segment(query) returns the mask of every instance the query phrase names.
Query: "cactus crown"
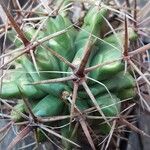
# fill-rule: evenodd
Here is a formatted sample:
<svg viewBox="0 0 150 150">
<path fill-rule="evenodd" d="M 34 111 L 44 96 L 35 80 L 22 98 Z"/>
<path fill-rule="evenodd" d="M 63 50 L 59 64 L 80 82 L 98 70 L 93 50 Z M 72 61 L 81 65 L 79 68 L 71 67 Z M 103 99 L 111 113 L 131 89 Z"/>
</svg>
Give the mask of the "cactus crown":
<svg viewBox="0 0 150 150">
<path fill-rule="evenodd" d="M 127 46 L 137 40 L 138 36 L 136 32 L 131 28 L 127 28 L 127 19 L 125 19 L 125 28 L 119 32 L 110 33 L 108 28 L 113 26 L 113 22 L 107 22 L 111 17 L 111 9 L 102 3 L 100 6 L 91 6 L 84 17 L 83 23 L 80 27 L 69 18 L 68 11 L 63 11 L 73 4 L 68 0 L 57 4 L 58 7 L 50 13 L 46 3 L 43 8 L 37 9 L 36 19 L 44 18 L 42 22 L 33 20 L 32 23 L 24 25 L 20 28 L 18 23 L 14 19 L 4 4 L 0 2 L 13 27 L 8 30 L 7 36 L 18 50 L 14 50 L 13 58 L 1 66 L 1 68 L 10 63 L 16 67 L 10 75 L 10 80 L 3 81 L 0 97 L 4 99 L 20 99 L 19 101 L 15 100 L 16 105 L 12 107 L 10 116 L 12 121 L 9 126 L 15 123 L 22 123 L 24 127 L 10 144 L 7 149 L 10 149 L 23 138 L 31 132 L 35 132 L 37 142 L 43 142 L 49 139 L 47 133 L 61 139 L 60 147 L 67 149 L 72 149 L 75 147 L 81 147 L 79 137 L 84 135 L 92 149 L 96 149 L 98 140 L 101 139 L 95 135 L 106 135 L 113 130 L 117 122 L 111 118 L 119 118 L 121 110 L 121 104 L 128 99 L 132 99 L 136 96 L 135 89 L 135 80 L 129 70 L 124 71 L 126 66 L 126 59 L 128 56 Z M 45 10 L 49 13 L 45 15 Z M 6 104 L 4 100 L 1 101 Z"/>
</svg>

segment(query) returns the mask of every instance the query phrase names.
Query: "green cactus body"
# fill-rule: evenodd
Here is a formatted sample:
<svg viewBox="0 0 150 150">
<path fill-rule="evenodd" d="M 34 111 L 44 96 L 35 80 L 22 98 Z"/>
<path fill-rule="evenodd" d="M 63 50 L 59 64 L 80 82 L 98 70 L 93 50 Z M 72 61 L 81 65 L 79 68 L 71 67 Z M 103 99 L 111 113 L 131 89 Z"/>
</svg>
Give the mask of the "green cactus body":
<svg viewBox="0 0 150 150">
<path fill-rule="evenodd" d="M 20 98 L 20 94 L 17 86 L 15 82 L 11 81 L 13 82 L 3 82 L 0 94 L 0 98 L 6 99 L 19 98 Z"/>
<path fill-rule="evenodd" d="M 23 26 L 25 27 L 23 28 L 26 36 L 30 41 L 36 33 L 37 30 L 33 27 L 29 25 L 25 25 L 27 26 Z M 40 29 L 37 33 L 36 40 L 43 38 L 45 35 L 45 33 L 41 30 Z"/>
<path fill-rule="evenodd" d="M 37 105 L 33 108 L 33 112 L 36 116 L 41 117 L 46 117 L 59 115 L 62 111 L 63 106 L 63 102 L 60 98 L 50 95 L 47 96 L 37 103 Z"/>
<path fill-rule="evenodd" d="M 69 119 L 64 119 L 66 120 L 62 120 L 60 123 L 61 127 L 62 125 L 61 131 L 61 135 L 66 138 L 72 141 L 76 142 L 77 140 L 77 131 L 74 131 L 75 127 L 74 129 L 75 125 L 73 124 L 67 124 L 69 123 Z M 71 150 L 73 147 L 73 145 L 66 141 L 62 139 L 62 145 L 64 146 L 64 150 Z M 64 107 L 63 111 L 64 115 L 67 115 L 68 113 L 68 111 L 66 107 Z"/>
<path fill-rule="evenodd" d="M 124 89 L 123 89 L 117 92 L 117 97 L 118 97 L 122 100 L 128 99 L 132 99 L 136 96 L 136 92 L 135 88 L 126 88 Z"/>
<path fill-rule="evenodd" d="M 128 73 L 127 72 L 124 76 L 124 72 L 121 72 L 117 74 L 116 75 L 111 77 L 109 80 L 107 79 L 101 82 L 103 84 L 95 83 L 95 84 L 90 86 L 90 88 L 91 92 L 95 95 L 94 96 L 100 95 L 106 93 L 108 93 L 107 88 L 110 92 L 114 93 L 118 93 L 118 91 L 122 91 L 120 90 L 131 88 L 131 89 L 135 87 L 135 82 L 133 77 Z M 79 97 L 83 98 L 87 98 L 89 97 L 85 91 L 81 91 L 81 89 L 78 93 Z"/>
<path fill-rule="evenodd" d="M 108 94 L 104 94 L 106 95 L 103 95 L 96 97 L 96 100 L 102 110 L 105 115 L 106 116 L 110 116 L 108 117 L 112 116 L 115 116 L 119 114 L 120 110 L 120 99 L 113 94 L 111 94 L 111 96 Z M 88 104 L 93 105 L 91 101 L 88 102 L 90 103 Z"/>
<path fill-rule="evenodd" d="M 79 31 L 74 27 L 71 28 L 66 32 L 56 37 L 52 38 L 48 41 L 40 45 L 36 46 L 33 50 L 37 68 L 35 66 L 31 59 L 30 53 L 27 53 L 15 60 L 16 74 L 10 74 L 10 80 L 6 81 L 3 81 L 2 88 L 0 92 L 0 98 L 9 99 L 15 98 L 20 100 L 23 96 L 28 100 L 31 105 L 31 108 L 35 116 L 40 117 L 51 117 L 61 115 L 70 115 L 71 105 L 63 96 L 65 90 L 71 101 L 73 89 L 72 83 L 76 82 L 79 86 L 77 92 L 77 97 L 75 103 L 78 109 L 86 116 L 86 109 L 95 108 L 96 112 L 92 112 L 92 115 L 97 116 L 101 115 L 97 111 L 92 101 L 81 84 L 85 81 L 93 94 L 98 104 L 106 117 L 114 117 L 120 114 L 122 100 L 135 97 L 136 94 L 135 89 L 135 81 L 129 71 L 124 72 L 125 65 L 122 60 L 123 53 L 122 46 L 124 43 L 124 31 L 120 31 L 115 34 L 111 34 L 104 38 L 103 30 L 107 20 L 103 19 L 108 17 L 110 12 L 106 8 L 94 6 L 90 8 L 84 19 L 84 23 Z M 60 12 L 58 16 L 47 18 L 46 23 L 41 29 L 36 37 L 35 41 L 41 39 L 44 37 L 65 29 L 71 25 L 73 25 L 65 11 Z M 81 61 L 85 54 L 85 48 L 90 36 L 92 35 L 90 40 L 93 41 L 93 45 L 90 47 L 91 53 L 87 61 L 86 67 L 90 67 L 99 64 L 101 64 L 116 60 L 116 61 L 98 68 L 90 72 L 84 76 L 84 71 L 81 78 L 75 71 L 79 68 Z M 63 126 L 59 131 L 61 135 L 75 142 L 78 141 L 78 134 L 74 131 L 75 123 L 73 122 L 69 129 L 69 125 L 65 126 L 64 125 L 70 122 L 70 118 L 63 120 L 54 122 L 54 126 L 59 125 Z M 103 123 L 104 119 L 97 119 L 98 125 L 94 125 L 97 123 L 86 119 L 90 126 L 96 126 L 100 134 L 108 134 L 111 129 L 107 124 Z M 65 77 L 64 71 L 72 71 L 74 77 L 79 77 L 69 81 L 54 83 L 49 83 L 45 81 L 45 83 L 40 83 L 44 80 L 56 79 L 61 77 Z M 31 43 L 37 29 L 29 25 L 23 27 L 24 34 Z M 48 47 L 62 56 L 75 66 L 75 70 L 71 70 L 68 66 L 52 54 L 52 53 L 45 48 Z M 22 41 L 17 37 L 15 41 L 14 41 L 16 34 L 13 29 L 8 32 L 9 38 L 17 48 L 24 47 Z M 14 108 L 18 111 L 29 115 L 27 108 L 22 99 Z M 11 118 L 14 122 L 18 122 L 24 120 L 20 114 L 12 110 L 11 113 Z M 137 35 L 133 30 L 129 28 L 129 40 L 134 42 L 137 38 Z M 65 150 L 70 150 L 74 148 L 71 144 L 61 139 Z M 39 141 L 42 141 L 43 133 L 38 129 Z M 81 115 L 79 112 L 79 116 L 75 116 L 75 122 L 79 120 Z M 90 77 L 98 81 L 90 80 Z M 54 71 L 61 72 L 59 73 L 54 73 Z M 97 39 L 102 37 L 102 40 Z M 39 83 L 33 83 L 38 81 Z M 82 125 L 77 128 L 81 128 Z M 68 0 L 66 4 L 68 4 Z"/>
<path fill-rule="evenodd" d="M 33 81 L 29 74 L 26 73 L 24 69 L 18 68 L 19 69 L 14 69 L 14 71 L 11 75 L 10 81 L 9 79 L 7 82 L 5 80 L 2 84 L 2 88 L 0 96 L 2 98 L 8 99 L 15 98 L 22 98 L 22 95 L 30 99 L 37 99 L 41 98 L 45 96 L 45 93 L 40 90 L 38 90 L 35 86 L 31 85 L 28 85 Z"/>
<path fill-rule="evenodd" d="M 14 30 L 10 30 L 7 32 L 7 36 L 11 42 L 13 42 L 16 47 L 20 47 L 22 44 L 22 42 L 18 36 L 17 36 L 15 31 Z"/>
<path fill-rule="evenodd" d="M 71 129 L 69 129 L 69 125 L 66 126 L 61 128 L 61 135 L 64 137 L 68 138 L 69 140 L 76 141 L 77 139 L 76 140 L 77 137 L 76 132 L 73 136 L 72 134 L 73 134 L 74 125 L 71 126 Z M 73 145 L 63 140 L 62 139 L 62 143 L 64 147 L 64 150 L 71 150 L 73 147 Z M 63 121 L 63 125 L 65 123 L 69 123 L 67 121 Z"/>
<path fill-rule="evenodd" d="M 57 52 L 61 55 L 67 59 L 69 60 L 67 61 L 72 61 L 73 58 L 75 53 L 74 48 L 74 47 L 73 41 L 74 37 L 70 35 L 72 35 L 72 30 L 70 34 L 70 30 L 67 30 L 69 31 L 61 35 L 49 40 L 49 42 L 48 46 L 53 50 Z M 67 19 L 65 19 L 60 15 L 59 15 L 54 19 L 52 18 L 48 19 L 47 24 L 47 30 L 49 34 L 56 33 L 54 32 L 60 31 L 66 28 L 70 25 L 69 20 L 68 21 L 64 21 Z M 68 68 L 67 67 L 65 64 L 61 63 L 60 62 L 60 66 L 63 71 L 64 71 Z"/>
<path fill-rule="evenodd" d="M 98 68 L 92 72 L 90 74 L 91 77 L 99 81 L 106 80 L 104 79 L 110 78 L 116 74 L 124 69 L 124 64 L 122 63 L 123 51 L 121 45 L 125 44 L 124 43 L 124 34 L 119 32 L 115 35 L 111 35 L 108 37 L 104 38 L 104 41 L 98 43 L 100 44 L 96 45 L 99 47 L 96 54 L 95 54 L 96 56 L 91 60 L 91 64 L 89 65 L 93 66 L 97 64 L 102 64 L 110 61 L 118 60 L 116 61 Z M 137 35 L 131 28 L 129 31 L 129 39 L 130 41 L 134 41 L 137 39 Z M 116 37 L 117 34 L 117 39 Z"/>
<path fill-rule="evenodd" d="M 56 58 L 53 56 L 52 55 L 49 51 L 45 49 L 40 46 L 38 47 L 37 48 L 35 52 L 35 56 L 37 65 L 40 71 L 59 71 L 60 67 L 59 69 L 59 65 Z M 46 77 L 52 78 L 61 76 L 59 75 L 61 74 L 56 74 L 48 73 L 46 74 L 46 73 L 42 75 L 44 75 L 47 74 L 46 75 Z"/>
<path fill-rule="evenodd" d="M 33 85 L 29 85 L 32 81 L 33 83 L 33 81 L 29 74 L 24 74 L 23 76 L 16 81 L 19 89 L 24 96 L 29 98 L 30 99 L 38 99 L 43 97 L 47 94 L 42 91 L 38 89 Z"/>
<path fill-rule="evenodd" d="M 54 95 L 58 96 L 59 94 L 60 96 L 63 90 L 64 90 L 66 86 L 62 83 L 52 83 L 48 84 L 37 84 L 36 87 L 44 92 Z M 28 60 L 27 56 L 24 56 L 22 57 L 18 60 L 30 75 L 35 83 L 36 82 L 43 80 L 46 80 L 47 78 L 42 77 L 42 74 L 39 75 L 37 74 L 35 69 L 33 65 L 29 59 Z"/>
<path fill-rule="evenodd" d="M 76 105 L 80 111 L 83 111 L 89 108 L 90 107 L 87 101 L 88 100 L 82 99 L 77 99 L 76 104 Z"/>
<path fill-rule="evenodd" d="M 92 72 L 91 72 L 90 76 L 95 79 L 99 81 L 101 81 L 105 79 L 109 78 L 113 75 L 114 75 L 120 71 L 123 70 L 123 65 L 121 61 L 122 60 L 119 60 L 122 56 L 122 52 L 121 49 L 118 49 L 118 50 L 111 46 L 106 43 L 101 43 L 103 44 L 100 44 L 99 50 L 96 54 L 95 58 L 91 60 L 91 66 L 93 66 L 97 64 L 100 64 L 108 62 L 111 60 L 111 61 L 116 60 L 118 59 L 118 61 L 112 63 L 98 68 Z"/>
<path fill-rule="evenodd" d="M 76 38 L 75 43 L 75 48 L 77 52 L 75 57 L 73 61 L 73 62 L 75 65 L 77 60 L 77 62 L 82 59 L 84 53 L 84 49 L 87 42 L 89 38 L 90 34 L 90 33 L 94 35 L 99 37 L 100 32 L 99 31 L 103 29 L 103 27 L 104 21 L 103 16 L 106 17 L 108 13 L 107 9 L 101 9 L 99 12 L 97 7 L 93 7 L 88 13 L 85 18 L 84 21 L 84 23 Z M 96 40 L 96 39 L 94 36 L 94 40 Z M 91 20 L 92 17 L 92 22 Z"/>
<path fill-rule="evenodd" d="M 7 36 L 9 39 L 9 40 L 13 42 L 16 47 L 19 47 L 23 44 L 19 37 L 17 35 L 15 31 L 13 30 L 9 30 L 7 34 Z M 34 35 L 35 34 L 37 30 L 33 27 L 29 25 L 25 26 L 24 25 L 24 29 L 23 27 L 25 35 L 28 40 L 31 40 Z M 42 31 L 39 31 L 37 35 L 36 39 L 40 39 L 44 37 L 45 35 L 46 34 Z"/>
<path fill-rule="evenodd" d="M 25 106 L 23 101 L 22 100 L 18 102 L 18 104 L 13 108 L 17 111 L 12 110 L 11 113 L 11 119 L 16 122 L 18 122 L 22 120 L 23 118 L 22 117 L 18 112 L 24 113 L 25 111 Z"/>
<path fill-rule="evenodd" d="M 15 122 L 17 122 L 25 120 L 22 116 L 23 115 L 19 114 L 22 113 L 25 114 L 29 113 L 28 112 L 27 109 L 27 107 L 24 102 L 23 100 L 19 100 L 17 104 L 18 105 L 15 105 L 13 110 L 12 110 L 10 115 L 12 120 Z M 29 99 L 31 100 L 27 99 L 28 100 L 29 100 L 30 107 L 33 108 L 37 105 L 36 104 L 42 99 L 34 100 L 36 99 Z M 19 112 L 21 113 L 19 113 L 18 112 Z"/>
</svg>

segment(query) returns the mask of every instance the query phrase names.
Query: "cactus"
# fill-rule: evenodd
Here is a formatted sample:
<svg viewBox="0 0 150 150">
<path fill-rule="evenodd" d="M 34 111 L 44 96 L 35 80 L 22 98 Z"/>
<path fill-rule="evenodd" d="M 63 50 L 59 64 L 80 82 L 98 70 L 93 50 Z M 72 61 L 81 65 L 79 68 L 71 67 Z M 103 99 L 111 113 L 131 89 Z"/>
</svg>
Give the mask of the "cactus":
<svg viewBox="0 0 150 150">
<path fill-rule="evenodd" d="M 3 80 L 2 87 L 0 94 L 0 98 L 7 99 L 20 99 L 18 104 L 14 108 L 11 113 L 11 119 L 15 122 L 28 121 L 18 111 L 27 115 L 29 120 L 32 119 L 29 132 L 42 130 L 50 133 L 61 139 L 63 148 L 68 150 L 79 146 L 80 141 L 79 140 L 81 128 L 92 149 L 96 149 L 96 143 L 94 143 L 90 135 L 89 126 L 93 127 L 93 133 L 95 121 L 88 119 L 88 112 L 94 116 L 101 117 L 101 119 L 98 119 L 98 123 L 106 122 L 102 125 L 98 125 L 101 134 L 107 134 L 111 129 L 111 124 L 108 118 L 117 117 L 121 111 L 121 106 L 122 100 L 135 97 L 136 94 L 135 89 L 135 80 L 129 70 L 124 73 L 125 64 L 123 60 L 123 55 L 124 51 L 118 42 L 116 42 L 116 36 L 119 38 L 122 45 L 124 44 L 124 39 L 122 35 L 124 31 L 117 32 L 116 35 L 110 34 L 106 37 L 102 34 L 107 23 L 103 18 L 108 18 L 111 12 L 108 8 L 96 6 L 91 6 L 84 18 L 83 24 L 80 30 L 75 27 L 69 18 L 69 16 L 61 12 L 54 17 L 48 16 L 45 25 L 39 30 L 34 43 L 32 39 L 38 30 L 28 25 L 23 27 L 22 33 L 24 33 L 24 37 L 29 43 L 25 44 L 19 35 L 14 42 L 16 34 L 12 28 L 7 35 L 9 39 L 13 42 L 17 49 L 21 49 L 30 47 L 31 48 L 20 56 L 19 57 L 20 51 L 16 54 L 17 57 L 14 62 L 15 68 L 13 71 L 16 74 L 9 74 L 11 80 Z M 62 126 L 69 124 L 58 131 L 58 132 L 44 129 L 47 126 L 51 127 L 51 125 L 57 126 L 58 124 Z M 130 42 L 131 42 L 137 39 L 137 34 L 130 28 L 129 37 Z M 92 67 L 98 64 L 103 64 L 103 66 L 92 69 Z M 78 124 L 80 124 L 74 132 L 73 128 Z M 36 133 L 39 134 L 38 139 L 44 135 L 38 132 Z M 45 119 L 54 120 L 46 123 Z M 42 41 L 45 37 L 49 37 L 44 42 Z M 9 147 L 10 148 L 14 146 L 12 142 Z M 64 31 L 56 36 L 55 34 L 60 32 Z M 113 63 L 106 64 L 110 61 Z M 35 128 L 31 125 L 35 124 Z M 45 13 L 42 9 L 41 12 Z"/>
</svg>

